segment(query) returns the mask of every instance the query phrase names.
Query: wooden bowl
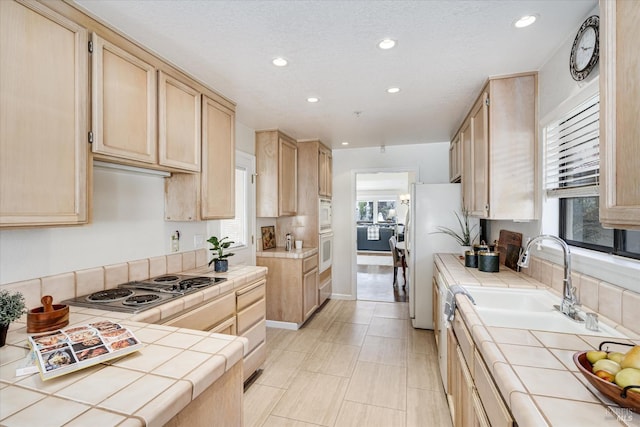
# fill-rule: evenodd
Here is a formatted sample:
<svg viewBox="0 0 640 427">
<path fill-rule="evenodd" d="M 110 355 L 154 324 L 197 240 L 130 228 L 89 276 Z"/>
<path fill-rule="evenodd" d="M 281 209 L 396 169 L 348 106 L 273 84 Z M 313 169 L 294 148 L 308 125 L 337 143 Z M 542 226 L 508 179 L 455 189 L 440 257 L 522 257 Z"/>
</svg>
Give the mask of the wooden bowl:
<svg viewBox="0 0 640 427">
<path fill-rule="evenodd" d="M 63 328 L 69 324 L 69 306 L 62 304 L 52 304 L 52 296 L 43 296 L 41 300 L 44 306 L 31 309 L 27 314 L 27 333 L 37 333 L 51 331 Z"/>
<path fill-rule="evenodd" d="M 629 391 L 623 394 L 623 388 L 614 383 L 609 382 L 599 377 L 592 373 L 592 364 L 587 360 L 586 351 L 574 353 L 573 360 L 579 370 L 592 385 L 609 399 L 620 405 L 621 407 L 631 409 L 632 411 L 640 413 L 640 393 Z"/>
</svg>

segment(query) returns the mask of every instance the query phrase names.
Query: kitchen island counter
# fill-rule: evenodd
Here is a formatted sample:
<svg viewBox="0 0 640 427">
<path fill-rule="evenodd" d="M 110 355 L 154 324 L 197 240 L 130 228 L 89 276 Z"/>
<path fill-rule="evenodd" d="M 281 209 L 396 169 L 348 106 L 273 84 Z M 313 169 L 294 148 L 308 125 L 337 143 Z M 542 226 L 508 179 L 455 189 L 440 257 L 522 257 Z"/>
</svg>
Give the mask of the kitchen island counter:
<svg viewBox="0 0 640 427">
<path fill-rule="evenodd" d="M 248 342 L 246 338 L 155 324 L 183 310 L 234 290 L 266 274 L 266 268 L 249 266 L 234 268 L 223 274 L 214 274 L 229 279 L 220 285 L 191 294 L 159 307 L 135 315 L 87 308 L 70 307 L 70 326 L 89 323 L 104 319 L 120 323 L 131 330 L 145 346 L 137 352 L 59 377 L 44 381 L 36 374 L 16 376 L 16 368 L 21 366 L 29 352 L 25 322 L 17 321 L 12 324 L 7 339 L 7 345 L 0 349 L 0 424 L 4 426 L 47 425 L 153 426 L 189 424 L 197 426 L 197 419 L 205 409 L 209 425 L 238 425 L 242 412 L 242 361 L 248 350 Z M 201 268 L 183 273 L 201 275 L 208 270 Z"/>
</svg>

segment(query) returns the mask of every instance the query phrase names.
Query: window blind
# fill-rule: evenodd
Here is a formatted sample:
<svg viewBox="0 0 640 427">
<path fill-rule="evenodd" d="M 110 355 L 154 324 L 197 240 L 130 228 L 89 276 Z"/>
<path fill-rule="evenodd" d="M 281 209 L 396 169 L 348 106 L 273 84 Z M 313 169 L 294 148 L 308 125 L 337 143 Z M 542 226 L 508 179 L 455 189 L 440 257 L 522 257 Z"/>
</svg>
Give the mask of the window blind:
<svg viewBox="0 0 640 427">
<path fill-rule="evenodd" d="M 559 119 L 551 123 L 544 129 L 545 141 L 545 189 L 549 197 L 578 197 L 598 195 L 599 167 L 599 95 L 595 95 L 569 112 Z"/>
</svg>

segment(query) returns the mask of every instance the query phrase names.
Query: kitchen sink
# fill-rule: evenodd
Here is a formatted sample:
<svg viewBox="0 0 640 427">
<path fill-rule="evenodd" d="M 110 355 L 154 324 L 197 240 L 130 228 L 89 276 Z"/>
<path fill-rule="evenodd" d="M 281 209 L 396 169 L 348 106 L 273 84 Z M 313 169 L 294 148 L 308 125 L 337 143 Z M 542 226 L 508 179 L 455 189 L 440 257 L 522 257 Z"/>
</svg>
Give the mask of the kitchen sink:
<svg viewBox="0 0 640 427">
<path fill-rule="evenodd" d="M 587 330 L 585 323 L 572 320 L 552 307 L 560 302 L 560 297 L 544 289 L 525 289 L 503 288 L 475 287 L 465 287 L 476 302 L 475 308 L 479 316 L 487 326 L 504 327 L 520 329 L 526 329 L 607 337 L 623 338 L 627 337 L 608 325 L 599 322 L 599 331 Z"/>
</svg>

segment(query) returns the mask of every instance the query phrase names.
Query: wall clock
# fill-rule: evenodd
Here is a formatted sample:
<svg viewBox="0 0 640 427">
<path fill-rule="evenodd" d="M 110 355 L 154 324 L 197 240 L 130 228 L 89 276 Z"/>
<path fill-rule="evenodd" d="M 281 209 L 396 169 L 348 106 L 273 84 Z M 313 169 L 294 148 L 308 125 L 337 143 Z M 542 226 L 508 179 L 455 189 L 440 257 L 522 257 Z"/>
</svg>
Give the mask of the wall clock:
<svg viewBox="0 0 640 427">
<path fill-rule="evenodd" d="M 599 56 L 599 17 L 594 15 L 585 20 L 578 31 L 575 38 L 571 49 L 570 60 L 570 71 L 573 79 L 577 81 L 584 80 L 592 71 L 598 62 Z"/>
</svg>

